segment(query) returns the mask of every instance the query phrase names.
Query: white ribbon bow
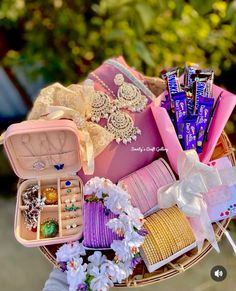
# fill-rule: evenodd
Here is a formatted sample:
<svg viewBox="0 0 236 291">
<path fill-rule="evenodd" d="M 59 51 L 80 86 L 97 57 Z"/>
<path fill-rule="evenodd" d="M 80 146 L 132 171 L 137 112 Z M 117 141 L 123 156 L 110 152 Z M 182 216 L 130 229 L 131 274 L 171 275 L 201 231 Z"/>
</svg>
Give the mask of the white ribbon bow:
<svg viewBox="0 0 236 291">
<path fill-rule="evenodd" d="M 193 228 L 197 241 L 199 250 L 202 248 L 204 240 L 206 238 L 219 253 L 219 248 L 217 244 L 213 228 L 207 212 L 207 205 L 204 199 L 204 193 L 205 193 L 214 188 L 217 192 L 217 187 L 224 185 L 230 186 L 236 183 L 236 167 L 220 170 L 208 166 L 200 162 L 197 154 L 195 150 L 190 150 L 188 151 L 184 151 L 179 154 L 177 168 L 178 166 L 179 181 L 159 188 L 157 195 L 158 195 L 158 206 L 161 208 L 168 208 L 176 204 L 189 218 L 189 220 Z"/>
</svg>

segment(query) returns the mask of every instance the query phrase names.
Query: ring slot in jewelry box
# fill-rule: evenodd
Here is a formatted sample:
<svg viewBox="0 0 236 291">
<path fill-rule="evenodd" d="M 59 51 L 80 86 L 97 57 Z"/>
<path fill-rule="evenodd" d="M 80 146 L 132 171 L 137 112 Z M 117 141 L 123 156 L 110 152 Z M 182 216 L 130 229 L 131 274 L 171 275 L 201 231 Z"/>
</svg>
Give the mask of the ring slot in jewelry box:
<svg viewBox="0 0 236 291">
<path fill-rule="evenodd" d="M 15 216 L 15 224 L 14 229 L 16 239 L 22 244 L 28 247 L 62 243 L 68 241 L 76 240 L 82 238 L 83 224 L 83 218 L 82 214 L 83 204 L 83 185 L 82 181 L 75 173 L 81 169 L 80 154 L 80 146 L 76 126 L 73 121 L 65 120 L 48 121 L 40 120 L 38 121 L 27 121 L 20 123 L 11 125 L 7 130 L 4 137 L 4 147 L 13 169 L 18 176 L 25 180 L 18 189 Z"/>
</svg>

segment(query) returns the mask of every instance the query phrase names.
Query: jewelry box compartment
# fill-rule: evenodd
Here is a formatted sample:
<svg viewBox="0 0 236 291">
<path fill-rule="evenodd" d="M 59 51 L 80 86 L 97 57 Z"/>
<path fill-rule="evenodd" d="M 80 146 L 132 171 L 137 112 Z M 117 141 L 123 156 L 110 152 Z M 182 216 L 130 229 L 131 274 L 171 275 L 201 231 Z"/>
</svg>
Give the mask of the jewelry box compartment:
<svg viewBox="0 0 236 291">
<path fill-rule="evenodd" d="M 82 213 L 83 207 L 83 184 L 81 180 L 78 176 L 69 176 L 65 177 L 31 179 L 27 180 L 22 183 L 18 190 L 15 220 L 15 238 L 22 244 L 29 247 L 46 245 L 66 242 L 72 240 L 76 240 L 81 238 L 83 229 L 83 217 Z"/>
<path fill-rule="evenodd" d="M 55 121 L 29 121 L 12 125 L 7 130 L 4 145 L 8 156 L 14 171 L 20 178 L 38 178 L 42 176 L 52 176 L 53 173 L 69 173 L 76 172 L 81 169 L 78 133 L 76 126 L 72 121 L 64 120 L 57 120 Z"/>
</svg>

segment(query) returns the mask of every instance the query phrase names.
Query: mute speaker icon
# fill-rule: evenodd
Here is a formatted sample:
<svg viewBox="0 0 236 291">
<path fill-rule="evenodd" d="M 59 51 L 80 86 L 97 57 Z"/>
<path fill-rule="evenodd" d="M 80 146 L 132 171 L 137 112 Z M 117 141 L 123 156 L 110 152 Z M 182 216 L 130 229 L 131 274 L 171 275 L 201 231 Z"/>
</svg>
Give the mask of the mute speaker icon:
<svg viewBox="0 0 236 291">
<path fill-rule="evenodd" d="M 226 278 L 227 274 L 227 273 L 226 269 L 222 266 L 217 265 L 219 266 L 214 266 L 211 270 L 211 278 L 215 281 L 219 282 L 224 280 Z"/>
<path fill-rule="evenodd" d="M 217 278 L 218 276 L 218 278 L 223 276 L 223 271 L 220 271 L 219 269 L 214 272 L 216 273 L 214 273 Z"/>
</svg>

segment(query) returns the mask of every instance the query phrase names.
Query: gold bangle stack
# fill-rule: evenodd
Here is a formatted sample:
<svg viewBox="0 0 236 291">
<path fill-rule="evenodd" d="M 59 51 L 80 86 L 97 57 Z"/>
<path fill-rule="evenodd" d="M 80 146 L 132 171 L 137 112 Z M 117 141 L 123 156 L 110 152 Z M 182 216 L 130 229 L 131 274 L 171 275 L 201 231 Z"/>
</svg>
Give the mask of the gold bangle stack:
<svg viewBox="0 0 236 291">
<path fill-rule="evenodd" d="M 148 234 L 145 238 L 144 244 L 142 246 L 142 252 L 145 256 L 148 264 L 152 265 L 157 263 L 167 258 L 188 246 L 195 242 L 195 238 L 193 232 L 189 223 L 187 219 L 184 214 L 180 211 L 178 207 L 175 206 L 167 209 L 162 209 L 151 215 L 152 216 L 147 217 L 144 226 L 144 228 L 148 230 Z"/>
</svg>

